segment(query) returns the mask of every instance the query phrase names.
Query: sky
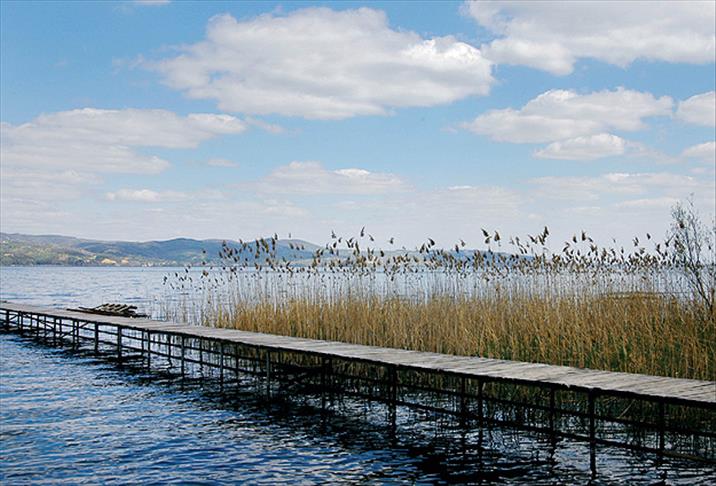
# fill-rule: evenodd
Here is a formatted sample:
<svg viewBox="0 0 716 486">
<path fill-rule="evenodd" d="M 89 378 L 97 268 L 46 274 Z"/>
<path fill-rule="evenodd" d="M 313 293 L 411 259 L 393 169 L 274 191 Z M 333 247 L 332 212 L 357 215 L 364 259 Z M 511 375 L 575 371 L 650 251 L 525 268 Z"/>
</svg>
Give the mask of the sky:
<svg viewBox="0 0 716 486">
<path fill-rule="evenodd" d="M 583 230 L 602 242 L 625 241 L 642 234 L 665 235 L 673 205 L 690 198 L 706 222 L 713 222 L 716 202 L 716 2 L 446 2 L 194 2 L 186 1 L 18 2 L 0 1 L 0 227 L 1 231 L 141 241 L 176 237 L 246 239 L 278 234 L 324 244 L 332 233 L 357 236 L 363 226 L 380 243 L 391 237 L 408 248 L 431 238 L 446 246 L 460 239 L 480 248 L 482 227 L 515 236 L 538 233 L 547 225 L 557 243 Z"/>
</svg>

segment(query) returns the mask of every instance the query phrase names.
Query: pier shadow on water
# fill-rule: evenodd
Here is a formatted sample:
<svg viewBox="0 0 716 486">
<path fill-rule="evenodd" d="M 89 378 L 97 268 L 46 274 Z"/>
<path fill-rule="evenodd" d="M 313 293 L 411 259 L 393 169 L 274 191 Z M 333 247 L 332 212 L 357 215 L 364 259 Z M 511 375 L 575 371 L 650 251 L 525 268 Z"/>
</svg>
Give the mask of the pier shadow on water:
<svg viewBox="0 0 716 486">
<path fill-rule="evenodd" d="M 168 362 L 155 362 L 149 371 L 141 361 L 128 357 L 119 365 L 111 349 L 66 348 L 4 331 L 0 336 L 0 424 L 0 479 L 5 485 L 44 481 L 123 483 L 264 483 L 291 482 L 311 484 L 344 482 L 362 484 L 388 483 L 545 484 L 709 484 L 716 480 L 713 466 L 605 446 L 599 448 L 594 469 L 590 467 L 590 450 L 584 442 L 561 439 L 508 427 L 483 426 L 439 413 L 415 410 L 341 396 L 322 408 L 320 394 L 279 384 L 268 399 L 263 392 L 263 381 L 250 375 L 218 379 L 217 373 L 201 369 L 196 375 L 182 378 Z"/>
</svg>

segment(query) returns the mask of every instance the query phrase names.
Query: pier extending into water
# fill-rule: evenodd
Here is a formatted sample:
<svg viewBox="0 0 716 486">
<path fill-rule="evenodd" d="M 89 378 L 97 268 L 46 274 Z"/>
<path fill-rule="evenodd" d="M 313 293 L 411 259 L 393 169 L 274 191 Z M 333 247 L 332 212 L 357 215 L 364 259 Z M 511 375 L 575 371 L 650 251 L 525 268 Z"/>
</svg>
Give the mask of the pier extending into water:
<svg viewBox="0 0 716 486">
<path fill-rule="evenodd" d="M 59 344 L 86 347 L 125 364 L 137 363 L 148 368 L 161 367 L 178 375 L 225 382 L 251 380 L 262 394 L 311 394 L 323 410 L 345 396 L 385 403 L 388 423 L 395 429 L 398 406 L 457 416 L 464 427 L 485 427 L 500 424 L 548 434 L 555 439 L 562 437 L 585 441 L 590 447 L 591 466 L 594 471 L 597 445 L 602 444 L 716 463 L 716 382 L 584 369 L 571 367 L 395 349 L 189 325 L 138 318 L 118 317 L 0 302 L 0 319 L 4 328 Z"/>
</svg>

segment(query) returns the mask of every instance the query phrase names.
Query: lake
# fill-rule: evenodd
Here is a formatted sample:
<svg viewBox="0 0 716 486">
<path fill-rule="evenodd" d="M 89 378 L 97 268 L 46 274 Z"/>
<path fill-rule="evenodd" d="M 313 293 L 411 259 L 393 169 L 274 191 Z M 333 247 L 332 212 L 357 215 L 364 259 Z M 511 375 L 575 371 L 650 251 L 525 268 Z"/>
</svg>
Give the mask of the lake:
<svg viewBox="0 0 716 486">
<path fill-rule="evenodd" d="M 386 429 L 382 407 L 348 401 L 328 416 L 298 401 L 279 399 L 268 403 L 249 389 L 222 388 L 208 383 L 178 381 L 174 375 L 128 366 L 121 367 L 85 351 L 51 347 L 11 333 L 1 333 L 0 338 L 0 481 L 4 484 L 47 482 L 125 484 L 129 483 L 270 484 L 289 482 L 300 484 L 352 483 L 427 484 L 458 482 L 516 484 L 655 484 L 714 484 L 716 472 L 703 464 L 671 459 L 658 462 L 655 456 L 611 447 L 598 447 L 596 478 L 590 471 L 588 445 L 562 438 L 553 445 L 545 436 L 507 428 L 489 427 L 479 434 L 476 426 L 466 431 L 447 418 L 403 416 L 395 436 Z M 156 315 L 161 314 L 162 305 L 168 294 L 162 283 L 164 276 L 175 270 L 163 268 L 103 268 L 15 267 L 0 269 L 0 299 L 57 307 L 117 302 L 134 303 Z"/>
</svg>

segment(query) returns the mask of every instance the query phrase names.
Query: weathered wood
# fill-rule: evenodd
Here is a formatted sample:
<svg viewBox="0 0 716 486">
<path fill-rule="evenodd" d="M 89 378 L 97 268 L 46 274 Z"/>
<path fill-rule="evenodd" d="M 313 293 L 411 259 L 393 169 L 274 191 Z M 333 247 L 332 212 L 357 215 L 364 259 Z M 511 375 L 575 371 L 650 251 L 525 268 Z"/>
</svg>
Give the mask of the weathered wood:
<svg viewBox="0 0 716 486">
<path fill-rule="evenodd" d="M 111 316 L 1 302 L 0 309 L 9 320 L 12 313 L 56 319 L 66 319 L 86 324 L 109 325 L 122 329 L 136 330 L 148 333 L 155 332 L 178 336 L 184 339 L 212 340 L 263 349 L 269 354 L 274 351 L 282 351 L 315 355 L 328 359 L 334 358 L 358 361 L 408 370 L 441 372 L 478 380 L 481 384 L 485 381 L 517 382 L 534 386 L 567 389 L 605 395 L 639 397 L 658 401 L 665 400 L 671 402 L 716 408 L 716 381 L 695 380 L 576 368 L 572 367 L 475 357 L 459 356 L 291 337 L 229 329 L 197 326 L 120 316 Z M 203 351 L 200 351 L 200 361 L 203 361 Z"/>
</svg>

